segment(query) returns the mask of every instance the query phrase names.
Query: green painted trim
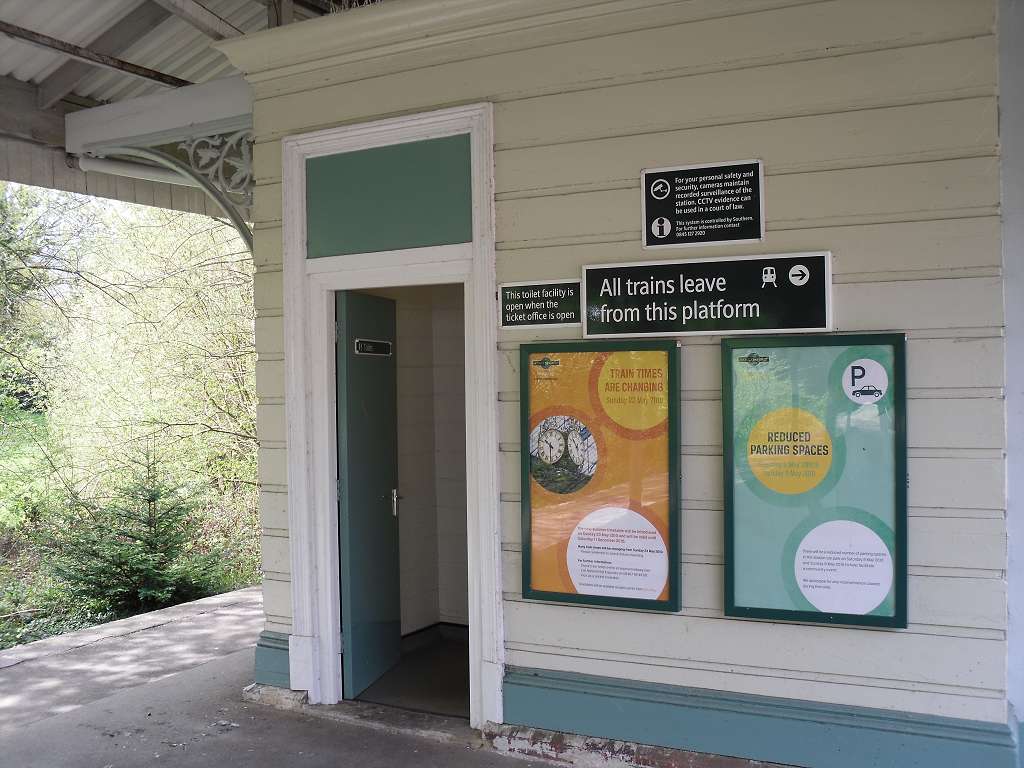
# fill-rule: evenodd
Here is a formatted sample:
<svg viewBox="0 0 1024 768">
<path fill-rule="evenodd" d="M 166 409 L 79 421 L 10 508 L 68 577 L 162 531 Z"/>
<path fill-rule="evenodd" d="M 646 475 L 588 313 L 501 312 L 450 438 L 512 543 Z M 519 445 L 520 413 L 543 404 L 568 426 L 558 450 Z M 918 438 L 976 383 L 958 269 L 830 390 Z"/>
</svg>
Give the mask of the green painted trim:
<svg viewBox="0 0 1024 768">
<path fill-rule="evenodd" d="M 723 475 L 725 511 L 725 614 L 732 617 L 889 628 L 907 628 L 908 577 L 907 550 L 907 458 L 905 335 L 900 334 L 821 335 L 723 339 L 721 343 L 723 450 Z M 734 499 L 733 494 L 734 453 L 733 432 L 733 387 L 732 350 L 773 347 L 856 346 L 857 345 L 892 345 L 894 374 L 891 389 L 894 394 L 895 448 L 894 551 L 894 612 L 891 617 L 758 608 L 735 605 Z"/>
<path fill-rule="evenodd" d="M 680 520 L 680 476 L 679 411 L 680 407 L 679 348 L 675 341 L 617 340 L 553 343 L 522 344 L 520 348 L 521 505 L 522 514 L 522 587 L 524 599 L 596 606 L 641 609 L 665 612 L 677 612 L 681 609 L 680 566 L 681 525 Z M 531 587 L 531 534 L 529 428 L 529 355 L 535 354 L 588 351 L 665 351 L 668 357 L 669 425 L 669 540 L 667 544 L 669 552 L 669 596 L 665 601 L 559 593 L 536 590 Z"/>
<path fill-rule="evenodd" d="M 395 144 L 306 159 L 307 258 L 315 258 L 472 242 L 472 169 L 470 135 L 464 134 Z"/>
<path fill-rule="evenodd" d="M 289 658 L 289 635 L 277 632 L 265 631 L 260 634 L 257 642 L 255 652 L 255 682 L 283 688 L 290 688 Z"/>
<path fill-rule="evenodd" d="M 815 768 L 861 768 L 898 766 L 902 768 L 1018 768 L 1018 750 L 1010 725 L 769 697 L 729 693 L 560 672 L 509 668 L 504 679 L 504 721 L 508 723 L 685 750 Z"/>
</svg>

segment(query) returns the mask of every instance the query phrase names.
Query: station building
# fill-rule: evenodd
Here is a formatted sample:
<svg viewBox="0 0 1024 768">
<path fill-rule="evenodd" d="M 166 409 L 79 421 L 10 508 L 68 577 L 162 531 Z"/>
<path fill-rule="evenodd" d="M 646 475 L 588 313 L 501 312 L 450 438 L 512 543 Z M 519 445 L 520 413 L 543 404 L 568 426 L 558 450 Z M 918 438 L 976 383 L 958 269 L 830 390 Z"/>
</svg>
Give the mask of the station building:
<svg viewBox="0 0 1024 768">
<path fill-rule="evenodd" d="M 1024 302 L 1024 8 L 1018 0 L 391 0 L 216 43 L 250 89 L 255 183 L 252 212 L 266 628 L 257 646 L 256 682 L 306 692 L 314 705 L 358 698 L 467 716 L 473 728 L 499 734 L 520 727 L 800 766 L 1014 766 L 1022 764 L 1018 718 L 1024 706 L 1024 507 Z M 582 326 L 501 327 L 498 286 L 579 280 L 584 266 L 813 253 L 829 253 L 830 335 L 883 333 L 905 337 L 905 568 L 905 628 L 727 615 L 722 334 L 672 334 L 678 431 L 673 573 L 679 605 L 665 610 L 535 599 L 523 583 L 524 529 L 524 457 L 522 345 L 584 341 Z M 657 252 L 644 247 L 643 170 L 760 160 L 765 231 L 755 240 Z"/>
</svg>

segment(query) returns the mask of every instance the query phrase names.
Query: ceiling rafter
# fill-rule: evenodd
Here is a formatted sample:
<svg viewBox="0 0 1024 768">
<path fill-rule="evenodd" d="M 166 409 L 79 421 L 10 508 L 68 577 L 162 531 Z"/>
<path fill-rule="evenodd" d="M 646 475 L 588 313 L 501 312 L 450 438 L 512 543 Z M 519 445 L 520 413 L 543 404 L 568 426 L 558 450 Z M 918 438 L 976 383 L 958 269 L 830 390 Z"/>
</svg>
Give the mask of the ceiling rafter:
<svg viewBox="0 0 1024 768">
<path fill-rule="evenodd" d="M 115 57 L 95 52 L 87 48 L 23 28 L 13 24 L 0 20 L 0 33 L 36 46 L 51 50 L 55 50 L 77 60 L 91 63 L 96 66 L 150 80 L 166 86 L 179 87 L 192 84 L 188 81 L 150 68 L 131 63 Z"/>
<path fill-rule="evenodd" d="M 254 2 L 267 8 L 268 14 L 268 28 L 273 28 L 287 24 L 287 10 L 286 5 L 290 2 L 292 6 L 293 21 L 301 21 L 322 16 L 326 12 L 320 7 L 301 0 L 251 0 Z"/>
<path fill-rule="evenodd" d="M 228 21 L 214 12 L 197 0 L 153 0 L 165 9 L 179 17 L 206 35 L 215 40 L 221 40 L 241 36 L 243 32 Z"/>
<path fill-rule="evenodd" d="M 88 44 L 88 49 L 98 53 L 117 57 L 126 50 L 142 36 L 153 29 L 170 16 L 170 12 L 151 0 L 145 2 L 117 20 Z M 44 109 L 52 106 L 70 94 L 94 69 L 94 64 L 76 60 L 66 62 L 39 84 L 39 106 Z"/>
</svg>

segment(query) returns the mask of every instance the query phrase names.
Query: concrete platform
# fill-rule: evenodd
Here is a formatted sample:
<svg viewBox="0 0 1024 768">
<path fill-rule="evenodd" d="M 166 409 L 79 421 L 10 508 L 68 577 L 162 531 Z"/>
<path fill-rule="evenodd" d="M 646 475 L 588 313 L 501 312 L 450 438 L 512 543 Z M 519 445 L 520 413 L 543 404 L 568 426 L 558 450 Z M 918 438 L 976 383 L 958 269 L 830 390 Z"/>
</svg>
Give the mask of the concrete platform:
<svg viewBox="0 0 1024 768">
<path fill-rule="evenodd" d="M 653 748 L 514 726 L 494 726 L 483 736 L 469 728 L 466 718 L 436 715 L 360 701 L 324 706 L 306 705 L 304 693 L 253 684 L 254 648 L 263 621 L 260 589 L 252 588 L 108 624 L 0 652 L 0 766 L 15 768 L 134 768 L 138 766 L 281 768 L 336 768 L 343 765 L 364 768 L 518 768 L 556 764 L 603 768 L 752 768 L 757 762 Z M 419 684 L 431 678 L 422 654 L 411 659 L 422 667 L 411 692 L 433 706 L 437 698 L 424 698 Z M 408 707 L 410 689 L 384 682 L 381 698 L 400 695 Z M 449 657 L 447 666 L 462 664 L 464 648 Z"/>
<path fill-rule="evenodd" d="M 524 766 L 521 760 L 498 755 L 482 744 L 474 748 L 464 742 L 444 743 L 283 711 L 242 701 L 242 689 L 252 677 L 253 649 L 245 649 L 158 681 L 124 690 L 74 710 L 10 730 L 0 740 L 0 764 L 25 768 L 131 768 L 138 766 L 282 768 L 332 768 L 349 765 L 365 768 L 381 768 L 414 765 L 424 768 Z"/>
<path fill-rule="evenodd" d="M 0 652 L 0 765 L 21 768 L 132 768 L 136 766 L 243 766 L 254 768 L 359 766 L 363 768 L 398 766 L 493 768 L 524 765 L 524 761 L 498 755 L 458 719 L 447 724 L 442 738 L 429 738 L 430 726 L 416 717 L 415 736 L 406 731 L 373 727 L 384 722 L 371 708 L 360 707 L 358 716 L 347 721 L 339 711 L 331 722 L 299 712 L 288 712 L 243 700 L 243 689 L 252 682 L 255 643 L 263 621 L 260 589 L 254 587 Z M 364 717 L 373 717 L 373 723 L 359 724 Z"/>
<path fill-rule="evenodd" d="M 252 587 L 50 638 L 0 652 L 0 742 L 29 723 L 69 712 L 120 691 L 162 679 L 253 646 L 263 624 L 261 588 Z"/>
</svg>

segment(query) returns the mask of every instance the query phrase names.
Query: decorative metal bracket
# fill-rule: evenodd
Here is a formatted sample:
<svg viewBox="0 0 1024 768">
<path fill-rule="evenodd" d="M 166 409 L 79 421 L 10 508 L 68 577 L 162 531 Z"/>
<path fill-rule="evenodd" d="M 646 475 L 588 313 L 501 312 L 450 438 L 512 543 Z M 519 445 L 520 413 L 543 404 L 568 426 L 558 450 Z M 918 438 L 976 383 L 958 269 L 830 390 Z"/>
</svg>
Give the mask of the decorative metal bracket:
<svg viewBox="0 0 1024 768">
<path fill-rule="evenodd" d="M 146 147 L 105 147 L 100 154 L 105 157 L 127 157 L 147 160 L 174 171 L 193 181 L 220 207 L 236 229 L 252 254 L 253 248 L 253 233 L 246 220 L 245 216 L 230 195 L 222 190 L 212 179 L 223 175 L 223 171 L 218 168 L 226 163 L 224 159 L 213 164 L 212 174 L 195 170 L 187 164 L 164 152 Z M 251 131 L 242 131 L 232 137 L 248 133 L 249 137 L 245 144 L 249 160 L 246 174 L 248 198 L 251 202 L 252 175 L 251 168 Z M 238 173 L 237 169 L 228 179 L 234 179 Z"/>
<path fill-rule="evenodd" d="M 204 176 L 238 205 L 247 209 L 252 207 L 253 186 L 252 151 L 253 135 L 252 129 L 244 129 L 231 134 L 222 134 L 192 138 L 178 144 L 178 148 L 184 151 L 191 169 Z"/>
</svg>

